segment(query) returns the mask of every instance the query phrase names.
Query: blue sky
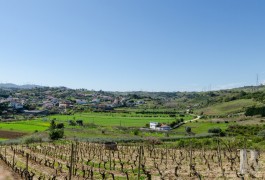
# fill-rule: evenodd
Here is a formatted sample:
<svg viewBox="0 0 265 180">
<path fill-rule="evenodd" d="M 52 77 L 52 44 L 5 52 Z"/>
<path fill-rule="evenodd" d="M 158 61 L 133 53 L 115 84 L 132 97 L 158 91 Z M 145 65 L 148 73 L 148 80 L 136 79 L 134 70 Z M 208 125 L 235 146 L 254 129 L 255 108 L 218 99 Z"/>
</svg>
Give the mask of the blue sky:
<svg viewBox="0 0 265 180">
<path fill-rule="evenodd" d="M 265 1 L 259 0 L 170 0 L 78 0 L 48 0 L 42 1 L 30 0 L 24 1 L 16 0 L 0 1 L 0 83 L 10 82 L 20 84 L 30 83 L 51 86 L 66 86 L 72 88 L 80 88 L 125 91 L 137 90 L 156 91 L 196 91 L 252 85 L 256 83 L 256 74 L 259 74 L 260 83 L 265 81 Z"/>
</svg>

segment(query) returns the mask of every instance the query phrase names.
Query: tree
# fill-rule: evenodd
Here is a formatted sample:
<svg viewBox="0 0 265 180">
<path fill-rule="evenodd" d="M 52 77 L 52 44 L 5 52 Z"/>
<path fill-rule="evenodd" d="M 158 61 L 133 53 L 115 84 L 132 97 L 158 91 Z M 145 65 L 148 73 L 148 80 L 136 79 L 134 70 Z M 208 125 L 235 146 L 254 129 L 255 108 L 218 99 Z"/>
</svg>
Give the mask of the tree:
<svg viewBox="0 0 265 180">
<path fill-rule="evenodd" d="M 3 111 L 7 110 L 8 106 L 8 103 L 0 103 L 0 115 L 1 115 Z"/>
<path fill-rule="evenodd" d="M 187 134 L 191 133 L 191 127 L 186 127 L 185 129 L 186 133 L 189 133 Z"/>
<path fill-rule="evenodd" d="M 57 140 L 63 137 L 64 133 L 64 130 L 62 129 L 53 129 L 55 130 L 51 130 L 49 134 L 49 136 L 51 140 Z"/>
<path fill-rule="evenodd" d="M 64 135 L 64 124 L 62 123 L 57 124 L 56 125 L 55 120 L 52 120 L 50 124 L 50 128 L 48 129 L 50 129 L 49 136 L 51 140 L 57 140 L 63 137 Z"/>
<path fill-rule="evenodd" d="M 58 123 L 56 126 L 57 129 L 63 129 L 64 127 L 64 123 Z"/>
<path fill-rule="evenodd" d="M 56 124 L 54 120 L 53 119 L 50 123 L 50 130 L 52 130 L 56 129 Z"/>
</svg>

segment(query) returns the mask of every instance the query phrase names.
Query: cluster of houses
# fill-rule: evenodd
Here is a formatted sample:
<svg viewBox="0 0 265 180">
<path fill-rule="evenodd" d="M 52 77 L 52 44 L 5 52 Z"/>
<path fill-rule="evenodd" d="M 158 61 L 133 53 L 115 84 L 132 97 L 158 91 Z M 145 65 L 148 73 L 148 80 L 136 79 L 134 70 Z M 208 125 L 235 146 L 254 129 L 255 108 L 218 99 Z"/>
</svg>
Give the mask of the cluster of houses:
<svg viewBox="0 0 265 180">
<path fill-rule="evenodd" d="M 121 96 L 107 95 L 103 93 L 97 92 L 88 93 L 84 91 L 72 90 L 62 87 L 56 89 L 56 88 L 44 90 L 40 89 L 40 91 L 33 90 L 21 91 L 10 93 L 9 97 L 4 98 L 0 96 L 0 103 L 7 103 L 8 105 L 9 111 L 18 112 L 22 113 L 23 112 L 27 114 L 31 112 L 30 110 L 33 110 L 32 113 L 37 113 L 37 111 L 44 111 L 46 112 L 54 109 L 63 112 L 68 108 L 72 108 L 76 106 L 87 106 L 95 109 L 106 110 L 112 110 L 118 107 L 132 107 L 146 103 L 142 100 L 137 101 L 131 99 L 127 97 Z"/>
</svg>

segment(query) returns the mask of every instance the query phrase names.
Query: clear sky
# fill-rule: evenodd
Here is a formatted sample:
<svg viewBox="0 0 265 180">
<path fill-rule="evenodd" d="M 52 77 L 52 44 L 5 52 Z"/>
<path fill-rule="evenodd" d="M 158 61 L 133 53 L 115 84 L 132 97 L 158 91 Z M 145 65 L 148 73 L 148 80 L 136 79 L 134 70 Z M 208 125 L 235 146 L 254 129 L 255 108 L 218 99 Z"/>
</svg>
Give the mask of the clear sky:
<svg viewBox="0 0 265 180">
<path fill-rule="evenodd" d="M 228 88 L 256 84 L 256 74 L 259 74 L 259 82 L 265 82 L 265 1 L 261 0 L 70 0 L 0 0 L 0 82 L 5 83 L 27 84 L 25 83 L 53 86 L 66 86 L 72 88 L 80 88 L 125 91 L 136 90 L 159 91 L 197 91 L 213 89 Z"/>
</svg>

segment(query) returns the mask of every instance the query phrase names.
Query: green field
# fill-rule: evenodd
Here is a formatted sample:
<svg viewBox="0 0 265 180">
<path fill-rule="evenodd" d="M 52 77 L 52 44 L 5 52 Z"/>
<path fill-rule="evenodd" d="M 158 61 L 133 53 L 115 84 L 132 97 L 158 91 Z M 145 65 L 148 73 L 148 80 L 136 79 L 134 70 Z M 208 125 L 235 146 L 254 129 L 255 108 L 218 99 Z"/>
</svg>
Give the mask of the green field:
<svg viewBox="0 0 265 180">
<path fill-rule="evenodd" d="M 153 121 L 163 123 L 169 123 L 175 120 L 175 118 L 169 117 L 164 115 L 155 116 L 150 115 L 148 116 L 140 114 L 136 114 L 118 113 L 81 113 L 83 114 L 67 115 L 59 115 L 49 116 L 48 119 L 55 119 L 60 121 L 75 120 L 83 120 L 84 123 L 93 123 L 97 125 L 104 126 L 115 126 L 134 127 L 143 127 L 148 123 Z M 179 117 L 177 116 L 176 118 L 183 118 L 184 120 L 188 120 L 193 119 L 193 116 L 189 115 L 188 115 L 184 117 Z"/>
<path fill-rule="evenodd" d="M 203 120 L 199 120 L 192 122 L 187 123 L 182 126 L 167 133 L 163 132 L 134 132 L 141 127 L 144 127 L 152 121 L 164 123 L 170 123 L 176 119 L 182 118 L 186 121 L 190 120 L 195 117 L 191 115 L 186 115 L 183 117 L 177 116 L 173 118 L 168 116 L 164 114 L 160 115 L 152 115 L 129 113 L 96 113 L 92 112 L 90 113 L 83 113 L 72 115 L 54 115 L 41 118 L 33 120 L 10 122 L 4 122 L 0 123 L 0 130 L 4 130 L 16 132 L 23 132 L 29 134 L 36 132 L 42 132 L 48 130 L 51 120 L 55 120 L 56 123 L 64 123 L 65 127 L 64 130 L 66 138 L 119 138 L 146 137 L 150 136 L 159 137 L 178 137 L 186 135 L 184 128 L 188 126 L 192 128 L 192 132 L 196 134 L 202 134 L 207 133 L 209 128 L 216 128 L 218 127 L 224 130 L 230 125 L 234 123 L 230 122 L 231 123 L 218 122 L 220 123 L 208 122 Z M 78 120 L 83 120 L 84 126 L 69 126 L 69 120 L 75 121 Z"/>
<path fill-rule="evenodd" d="M 201 109 L 196 111 L 198 113 L 202 112 L 206 115 L 226 115 L 241 112 L 245 109 L 244 108 L 252 106 L 258 104 L 258 103 L 251 99 L 239 99 L 241 100 L 236 100 L 228 102 L 225 102 L 210 106 L 206 108 Z"/>
<path fill-rule="evenodd" d="M 209 128 L 219 128 L 223 130 L 225 130 L 228 126 L 234 124 L 232 123 L 227 123 L 221 122 L 223 123 L 208 122 L 202 121 L 199 121 L 195 122 L 187 123 L 177 129 L 173 130 L 173 131 L 181 134 L 185 134 L 185 127 L 191 127 L 192 132 L 196 134 L 200 134 L 207 133 Z"/>
<path fill-rule="evenodd" d="M 0 130 L 16 131 L 19 132 L 32 133 L 37 130 L 38 131 L 43 131 L 49 128 L 49 122 L 44 122 L 41 120 L 28 120 L 26 121 L 22 121 L 10 122 L 0 123 Z"/>
<path fill-rule="evenodd" d="M 78 137 L 83 138 L 104 137 L 130 137 L 135 136 L 133 130 L 139 128 L 144 127 L 152 121 L 163 123 L 170 123 L 176 119 L 182 118 L 185 120 L 189 120 L 194 118 L 193 116 L 187 115 L 183 117 L 177 116 L 173 118 L 168 116 L 164 114 L 158 115 L 147 115 L 131 113 L 93 113 L 84 113 L 72 115 L 54 115 L 32 120 L 20 121 L 8 122 L 4 122 L 0 123 L 0 130 L 4 130 L 16 132 L 22 132 L 30 134 L 36 132 L 42 132 L 48 129 L 50 124 L 50 121 L 54 119 L 56 123 L 64 123 L 65 127 L 65 133 L 66 137 Z M 69 126 L 69 120 L 75 121 L 78 120 L 83 120 L 84 127 L 76 126 Z M 140 133 L 139 136 L 150 136 L 153 134 L 147 133 Z M 154 133 L 153 136 L 163 136 L 163 133 Z"/>
</svg>

